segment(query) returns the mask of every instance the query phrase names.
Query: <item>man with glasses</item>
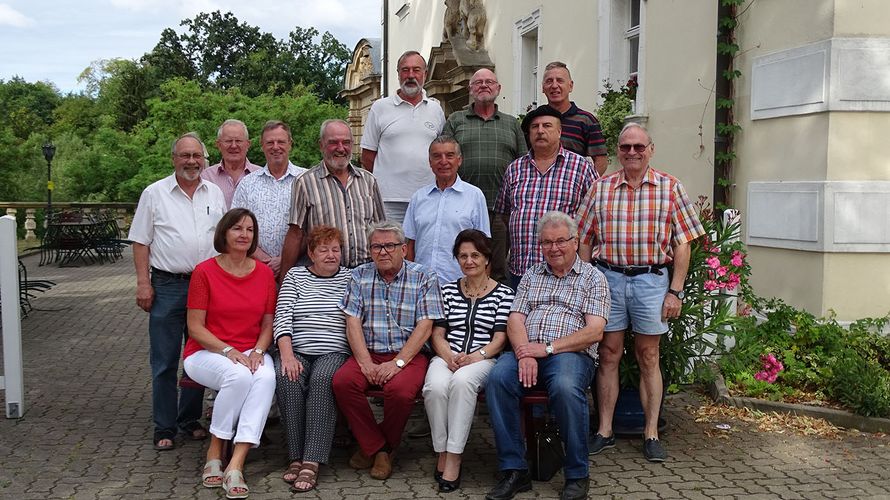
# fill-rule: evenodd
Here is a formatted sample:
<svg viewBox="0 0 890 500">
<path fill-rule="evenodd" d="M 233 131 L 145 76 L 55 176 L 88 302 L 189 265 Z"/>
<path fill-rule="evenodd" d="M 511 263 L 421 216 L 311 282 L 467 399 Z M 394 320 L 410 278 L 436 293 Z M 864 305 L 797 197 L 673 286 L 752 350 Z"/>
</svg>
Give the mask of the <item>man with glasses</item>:
<svg viewBox="0 0 890 500">
<path fill-rule="evenodd" d="M 592 258 L 608 280 L 613 304 L 607 328 L 599 349 L 600 363 L 596 377 L 599 429 L 591 438 L 590 453 L 596 454 L 615 445 L 612 421 L 619 388 L 618 365 L 624 348 L 624 331 L 630 329 L 634 335 L 634 350 L 640 369 L 640 395 L 645 417 L 644 438 L 644 455 L 650 462 L 663 462 L 668 455 L 658 438 L 657 422 L 662 402 L 663 387 L 659 359 L 660 336 L 668 331 L 667 320 L 679 316 L 684 296 L 684 285 L 690 258 L 690 242 L 705 234 L 694 207 L 680 182 L 674 177 L 650 167 L 649 162 L 654 153 L 654 145 L 646 129 L 638 123 L 628 123 L 620 132 L 618 142 L 618 159 L 622 167 L 619 171 L 600 180 L 589 193 L 579 213 L 581 257 L 586 263 Z"/>
<path fill-rule="evenodd" d="M 560 498 L 574 500 L 587 498 L 589 475 L 587 438 L 589 424 L 586 391 L 594 374 L 597 343 L 602 337 L 610 307 L 609 288 L 602 273 L 578 257 L 577 224 L 568 214 L 552 211 L 543 215 L 537 224 L 538 242 L 546 261 L 530 266 L 520 283 L 508 317 L 507 334 L 514 351 L 503 352 L 489 375 L 485 392 L 496 443 L 501 481 L 485 497 L 491 500 L 508 500 L 519 492 L 531 489 L 531 482 L 522 439 L 520 401 L 524 393 L 534 387 L 546 389 L 565 449 L 564 476 L 566 482 Z"/>
<path fill-rule="evenodd" d="M 271 120 L 266 123 L 261 133 L 261 147 L 267 162 L 263 168 L 245 178 L 239 185 L 233 198 L 232 206 L 250 209 L 256 216 L 258 224 L 259 243 L 253 257 L 267 264 L 276 274 L 280 271 L 282 250 L 288 229 L 288 216 L 293 183 L 307 170 L 290 162 L 289 155 L 292 145 L 291 129 L 283 121 Z"/>
<path fill-rule="evenodd" d="M 498 281 L 508 282 L 506 264 L 509 245 L 506 225 L 499 215 L 494 214 L 494 207 L 507 165 L 527 152 L 526 142 L 516 117 L 499 111 L 496 101 L 502 88 L 494 71 L 484 68 L 479 70 L 471 77 L 469 91 L 471 103 L 466 109 L 452 113 L 447 120 L 442 135 L 452 135 L 459 143 L 462 151 L 462 163 L 458 172 L 462 180 L 481 189 L 485 196 L 491 228 L 492 246 L 491 276 Z"/>
<path fill-rule="evenodd" d="M 560 112 L 562 128 L 561 137 L 562 143 L 565 148 L 578 154 L 592 159 L 599 175 L 604 174 L 608 166 L 607 152 L 600 124 L 594 115 L 578 107 L 569 97 L 573 89 L 573 82 L 566 64 L 559 61 L 554 61 L 546 65 L 542 81 L 542 89 L 550 106 Z"/>
<path fill-rule="evenodd" d="M 150 185 L 141 194 L 128 236 L 133 243 L 133 256 L 137 279 L 136 294 L 137 306 L 150 313 L 149 322 L 150 362 L 152 374 L 152 408 L 154 424 L 153 448 L 160 451 L 173 449 L 177 429 L 197 440 L 207 438 L 207 432 L 198 421 L 202 412 L 203 390 L 190 388 L 177 389 L 177 376 L 182 348 L 187 335 L 186 324 L 186 305 L 191 273 L 197 264 L 215 255 L 213 240 L 215 226 L 226 210 L 223 194 L 217 186 L 202 179 L 200 173 L 205 164 L 205 148 L 196 133 L 187 133 L 176 139 L 172 147 L 173 174 Z"/>
<path fill-rule="evenodd" d="M 537 241 L 536 222 L 545 212 L 557 210 L 574 216 L 584 196 L 598 177 L 593 165 L 581 156 L 565 149 L 560 143 L 561 125 L 559 112 L 547 104 L 534 109 L 524 117 L 521 127 L 528 137 L 531 148 L 529 152 L 511 163 L 506 169 L 494 210 L 508 221 L 510 244 L 509 272 L 511 276 L 511 286 L 515 289 L 527 268 L 542 261 L 543 255 Z"/>
<path fill-rule="evenodd" d="M 353 354 L 336 373 L 333 380 L 333 388 L 338 404 L 359 444 L 358 449 L 348 463 L 355 469 L 371 468 L 370 477 L 381 480 L 388 478 L 392 471 L 392 454 L 401 442 L 402 434 L 425 376 L 428 360 L 420 351 L 431 334 L 433 321 L 444 317 L 444 308 L 435 272 L 404 259 L 407 248 L 403 231 L 398 223 L 385 221 L 369 225 L 368 236 L 372 262 L 355 268 L 339 308 L 346 314 L 347 338 Z M 376 422 L 365 393 L 372 386 L 383 387 L 383 419 L 380 423 Z"/>
<path fill-rule="evenodd" d="M 247 158 L 247 154 L 250 144 L 247 127 L 242 121 L 234 119 L 226 119 L 218 129 L 216 145 L 222 155 L 220 163 L 207 167 L 201 174 L 202 178 L 217 185 L 223 192 L 227 208 L 231 208 L 234 193 L 241 180 L 250 173 L 260 169 L 259 165 L 254 165 Z"/>
<path fill-rule="evenodd" d="M 402 222 L 411 196 L 419 188 L 433 181 L 425 151 L 432 140 L 441 134 L 446 119 L 438 100 L 428 97 L 423 87 L 427 68 L 424 58 L 417 51 L 407 51 L 398 58 L 397 67 L 400 88 L 390 97 L 379 99 L 372 104 L 365 122 L 361 143 L 361 162 L 364 168 L 375 175 L 383 197 L 387 220 Z"/>
</svg>

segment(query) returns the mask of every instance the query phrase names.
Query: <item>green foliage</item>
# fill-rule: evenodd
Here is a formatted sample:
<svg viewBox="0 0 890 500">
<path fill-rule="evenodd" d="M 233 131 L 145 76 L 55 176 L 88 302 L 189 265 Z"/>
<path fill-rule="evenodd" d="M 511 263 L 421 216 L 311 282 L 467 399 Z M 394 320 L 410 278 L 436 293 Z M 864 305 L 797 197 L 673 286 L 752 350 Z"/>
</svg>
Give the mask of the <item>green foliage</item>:
<svg viewBox="0 0 890 500">
<path fill-rule="evenodd" d="M 793 398 L 803 394 L 812 395 L 843 405 L 860 414 L 870 416 L 890 416 L 890 339 L 876 332 L 888 325 L 889 317 L 860 320 L 845 328 L 838 323 L 833 316 L 818 318 L 808 312 L 796 309 L 776 299 L 768 301 L 754 300 L 755 307 L 765 313 L 766 319 L 759 322 L 753 317 L 744 318 L 734 325 L 735 346 L 719 360 L 719 365 L 729 384 L 744 394 L 759 397 L 766 393 Z M 753 374 L 761 369 L 761 355 L 771 353 L 785 365 L 774 384 L 753 380 Z"/>
<path fill-rule="evenodd" d="M 603 99 L 603 103 L 596 112 L 606 143 L 606 147 L 610 156 L 614 156 L 617 149 L 618 136 L 624 124 L 625 118 L 631 114 L 633 101 L 636 89 L 634 80 L 632 87 L 626 84 L 616 90 L 609 81 L 604 81 L 604 91 L 599 93 Z"/>
<path fill-rule="evenodd" d="M 717 53 L 723 55 L 727 55 L 734 56 L 740 49 L 739 45 L 733 42 L 725 42 L 719 41 L 717 44 Z"/>
<path fill-rule="evenodd" d="M 741 126 L 735 123 L 720 123 L 716 124 L 717 134 L 724 136 L 731 136 L 741 131 L 742 130 Z"/>
</svg>

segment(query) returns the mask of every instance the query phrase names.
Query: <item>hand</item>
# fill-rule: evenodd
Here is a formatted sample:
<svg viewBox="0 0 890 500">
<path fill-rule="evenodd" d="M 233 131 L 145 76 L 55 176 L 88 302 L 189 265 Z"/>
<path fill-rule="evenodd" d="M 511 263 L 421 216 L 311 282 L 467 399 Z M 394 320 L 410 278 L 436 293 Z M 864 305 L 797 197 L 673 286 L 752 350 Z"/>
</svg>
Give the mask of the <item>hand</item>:
<svg viewBox="0 0 890 500">
<path fill-rule="evenodd" d="M 281 359 L 281 371 L 282 375 L 286 376 L 289 381 L 296 381 L 303 370 L 302 364 L 292 355 L 286 357 L 282 354 Z"/>
<path fill-rule="evenodd" d="M 527 357 L 519 360 L 518 366 L 519 368 L 519 379 L 524 388 L 531 388 L 537 383 L 537 374 L 538 364 L 536 359 L 532 357 Z"/>
<path fill-rule="evenodd" d="M 662 315 L 662 320 L 679 317 L 682 306 L 682 301 L 677 297 L 671 293 L 667 293 L 663 302 Z"/>
<path fill-rule="evenodd" d="M 377 372 L 379 367 L 380 366 L 372 362 L 365 364 L 358 363 L 363 374 L 368 382 L 373 385 L 378 385 L 376 381 L 377 379 Z"/>
<path fill-rule="evenodd" d="M 240 352 L 235 349 L 231 349 L 228 353 L 224 355 L 235 364 L 241 364 L 249 368 L 250 368 L 250 362 L 247 356 Z"/>
<path fill-rule="evenodd" d="M 281 256 L 275 256 L 270 258 L 266 263 L 271 269 L 276 276 L 278 274 L 281 266 Z"/>
<path fill-rule="evenodd" d="M 257 353 L 255 350 L 251 350 L 247 356 L 249 364 L 247 365 L 251 372 L 251 373 L 255 373 L 258 368 L 264 364 L 264 354 Z"/>
<path fill-rule="evenodd" d="M 464 367 L 472 364 L 476 362 L 481 361 L 484 359 L 481 354 L 477 352 L 469 354 L 461 354 L 461 358 L 457 361 L 458 367 Z"/>
<path fill-rule="evenodd" d="M 393 378 L 402 370 L 397 367 L 394 360 L 380 364 L 378 367 L 377 380 L 377 384 L 382 386 L 389 382 Z"/>
<path fill-rule="evenodd" d="M 460 367 L 460 359 L 466 354 L 460 353 L 451 353 L 450 358 L 445 359 L 447 363 L 448 368 L 453 372 L 457 371 Z"/>
<path fill-rule="evenodd" d="M 515 347 L 514 352 L 517 359 L 532 358 L 542 358 L 547 357 L 546 348 L 546 344 L 536 343 L 529 343 Z"/>
<path fill-rule="evenodd" d="M 146 312 L 150 312 L 153 301 L 154 291 L 150 283 L 137 285 L 136 294 L 136 300 L 138 307 L 139 307 Z"/>
</svg>

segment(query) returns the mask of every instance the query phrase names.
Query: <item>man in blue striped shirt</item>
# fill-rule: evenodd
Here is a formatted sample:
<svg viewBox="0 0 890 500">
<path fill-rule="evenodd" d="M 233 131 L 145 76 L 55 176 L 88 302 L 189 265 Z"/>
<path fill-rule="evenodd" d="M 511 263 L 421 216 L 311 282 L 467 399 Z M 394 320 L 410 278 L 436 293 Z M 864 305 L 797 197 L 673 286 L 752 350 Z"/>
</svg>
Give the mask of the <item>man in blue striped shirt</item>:
<svg viewBox="0 0 890 500">
<path fill-rule="evenodd" d="M 372 262 L 355 268 L 339 308 L 346 314 L 347 336 L 353 354 L 334 376 L 333 385 L 338 404 L 361 448 L 350 458 L 350 465 L 357 469 L 371 468 L 371 477 L 382 480 L 388 478 L 392 470 L 392 453 L 401 441 L 401 437 L 426 373 L 428 359 L 420 351 L 431 334 L 433 320 L 444 318 L 444 309 L 436 273 L 418 264 L 405 260 L 407 247 L 403 230 L 397 222 L 385 221 L 371 224 L 367 232 Z M 384 419 L 378 425 L 367 400 L 366 392 L 370 386 L 383 387 Z"/>
</svg>

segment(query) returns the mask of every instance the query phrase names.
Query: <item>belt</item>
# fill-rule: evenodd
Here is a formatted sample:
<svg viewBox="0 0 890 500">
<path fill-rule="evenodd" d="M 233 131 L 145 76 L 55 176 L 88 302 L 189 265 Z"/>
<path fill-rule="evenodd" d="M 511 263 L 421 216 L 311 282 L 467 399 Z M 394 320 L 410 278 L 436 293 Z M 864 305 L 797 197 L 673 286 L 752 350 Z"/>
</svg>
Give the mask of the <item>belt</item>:
<svg viewBox="0 0 890 500">
<path fill-rule="evenodd" d="M 665 264 L 642 266 L 621 266 L 613 265 L 601 259 L 595 259 L 596 264 L 613 271 L 629 276 L 635 276 L 643 274 L 652 273 L 658 275 L 664 274 L 660 271 L 669 265 Z"/>
<path fill-rule="evenodd" d="M 190 280 L 192 273 L 173 273 L 169 272 L 153 267 L 151 267 L 152 274 L 159 276 L 182 280 Z"/>
</svg>

